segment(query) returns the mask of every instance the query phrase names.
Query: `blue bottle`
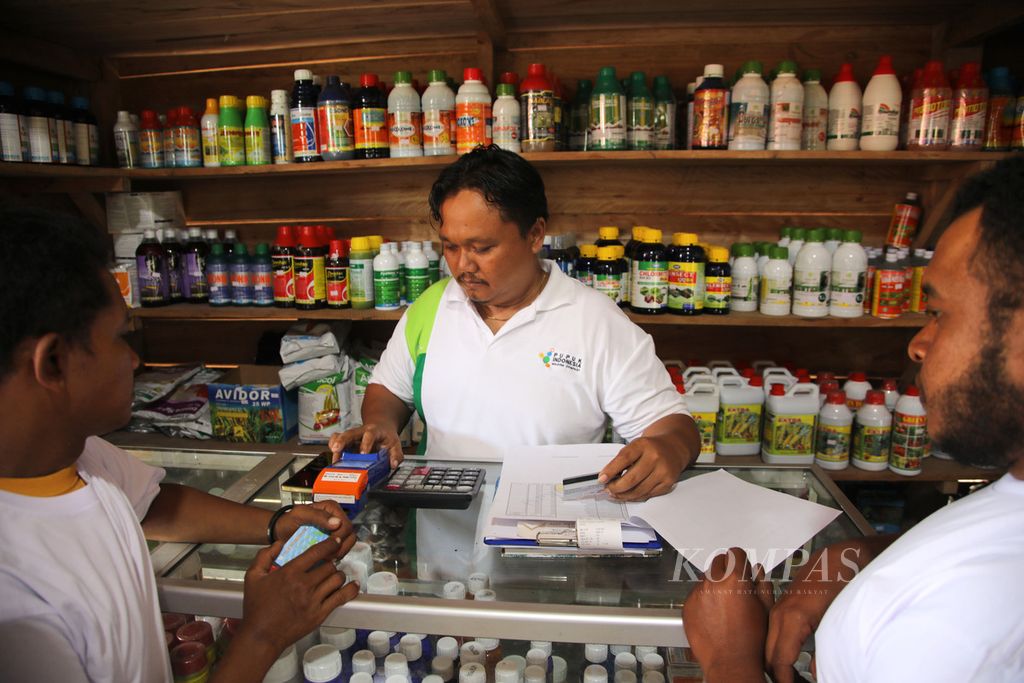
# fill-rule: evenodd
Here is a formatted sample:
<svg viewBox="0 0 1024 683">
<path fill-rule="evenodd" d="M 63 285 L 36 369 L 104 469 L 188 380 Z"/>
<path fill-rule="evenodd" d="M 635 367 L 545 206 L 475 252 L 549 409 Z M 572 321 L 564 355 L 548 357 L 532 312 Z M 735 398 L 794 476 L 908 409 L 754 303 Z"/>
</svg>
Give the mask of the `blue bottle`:
<svg viewBox="0 0 1024 683">
<path fill-rule="evenodd" d="M 273 279 L 273 269 L 269 246 L 265 243 L 259 243 L 251 260 L 251 277 L 253 288 L 253 304 L 257 306 L 272 306 L 274 302 Z"/>
<path fill-rule="evenodd" d="M 231 300 L 234 305 L 253 305 L 253 281 L 249 256 L 244 243 L 237 243 L 233 245 L 232 252 L 229 262 L 229 267 L 231 286 Z"/>
<path fill-rule="evenodd" d="M 223 245 L 215 242 L 211 247 L 206 263 L 207 278 L 210 306 L 223 306 L 232 304 L 232 294 L 230 280 L 230 272 Z"/>
</svg>

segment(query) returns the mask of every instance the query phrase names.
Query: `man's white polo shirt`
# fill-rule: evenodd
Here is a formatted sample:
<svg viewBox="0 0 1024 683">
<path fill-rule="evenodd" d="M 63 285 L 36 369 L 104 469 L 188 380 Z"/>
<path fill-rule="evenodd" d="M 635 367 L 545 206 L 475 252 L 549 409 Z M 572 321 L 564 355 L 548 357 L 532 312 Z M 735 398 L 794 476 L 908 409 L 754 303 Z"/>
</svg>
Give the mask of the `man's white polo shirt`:
<svg viewBox="0 0 1024 683">
<path fill-rule="evenodd" d="M 436 458 L 499 460 L 507 447 L 519 445 L 598 443 L 603 439 L 607 415 L 618 433 L 628 440 L 636 439 L 652 422 L 672 414 L 689 414 L 656 354 L 652 338 L 629 320 L 613 301 L 563 274 L 552 261 L 542 261 L 543 268 L 551 274 L 543 292 L 527 307 L 519 311 L 494 335 L 455 281 L 450 280 L 441 298 L 427 350 L 422 382 L 422 403 L 428 430 L 426 455 Z M 414 366 L 405 338 L 406 316 L 402 316 L 370 381 L 381 385 L 412 407 Z"/>
</svg>

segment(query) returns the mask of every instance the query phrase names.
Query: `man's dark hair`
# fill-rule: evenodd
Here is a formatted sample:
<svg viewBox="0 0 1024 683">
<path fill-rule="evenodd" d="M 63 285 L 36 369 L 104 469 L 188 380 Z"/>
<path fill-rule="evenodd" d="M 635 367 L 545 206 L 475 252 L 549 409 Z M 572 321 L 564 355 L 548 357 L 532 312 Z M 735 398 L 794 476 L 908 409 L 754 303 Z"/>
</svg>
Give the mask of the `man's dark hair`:
<svg viewBox="0 0 1024 683">
<path fill-rule="evenodd" d="M 538 218 L 548 219 L 549 215 L 543 180 L 535 168 L 519 155 L 492 145 L 487 147 L 479 147 L 461 157 L 442 171 L 432 187 L 429 197 L 430 215 L 435 222 L 441 223 L 441 207 L 445 201 L 463 190 L 474 190 L 480 193 L 487 203 L 498 210 L 503 220 L 516 223 L 524 239 Z"/>
<path fill-rule="evenodd" d="M 54 332 L 74 343 L 88 346 L 91 325 L 100 311 L 112 302 L 104 280 L 109 255 L 105 242 L 98 232 L 78 219 L 65 214 L 32 209 L 0 210 L 0 243 L 4 244 L 3 285 L 0 290 L 0 378 L 5 377 L 12 369 L 14 351 L 23 341 Z"/>
<path fill-rule="evenodd" d="M 954 206 L 954 216 L 958 217 L 981 206 L 979 242 L 974 254 L 970 258 L 970 266 L 989 284 L 988 304 L 989 322 L 995 335 L 1001 338 L 1024 302 L 1024 158 L 1017 156 L 1000 161 L 992 168 L 969 178 L 959 192 Z"/>
</svg>

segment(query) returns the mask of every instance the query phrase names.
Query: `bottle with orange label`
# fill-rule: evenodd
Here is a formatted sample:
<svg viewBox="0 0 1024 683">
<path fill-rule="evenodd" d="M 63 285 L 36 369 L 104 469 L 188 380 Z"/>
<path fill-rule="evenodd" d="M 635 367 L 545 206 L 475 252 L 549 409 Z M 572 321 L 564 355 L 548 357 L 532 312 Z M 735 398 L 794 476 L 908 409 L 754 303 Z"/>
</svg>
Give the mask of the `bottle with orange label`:
<svg viewBox="0 0 1024 683">
<path fill-rule="evenodd" d="M 462 154 L 469 152 L 479 145 L 488 146 L 492 143 L 492 99 L 487 87 L 482 81 L 482 71 L 477 68 L 465 68 L 464 73 L 464 83 L 460 86 L 456 99 L 456 137 L 457 153 Z"/>
<path fill-rule="evenodd" d="M 377 74 L 367 73 L 360 76 L 361 87 L 354 97 L 353 113 L 355 146 L 355 159 L 390 158 L 390 149 L 387 124 L 387 111 L 382 93 L 379 87 L 379 80 Z"/>
<path fill-rule="evenodd" d="M 950 149 L 964 151 L 980 150 L 984 144 L 989 91 L 981 75 L 981 68 L 979 62 L 968 62 L 961 67 L 952 102 L 952 119 L 950 135 Z"/>
<path fill-rule="evenodd" d="M 390 157 L 414 157 L 423 156 L 422 137 L 422 113 L 420 96 L 412 86 L 412 77 L 409 71 L 399 71 L 394 74 L 394 87 L 389 94 L 387 100 Z"/>
<path fill-rule="evenodd" d="M 941 62 L 932 60 L 926 64 L 920 84 L 913 88 L 907 145 L 907 149 L 943 150 L 948 148 L 951 115 L 952 93 Z"/>
<path fill-rule="evenodd" d="M 455 154 L 456 125 L 455 108 L 455 94 L 448 85 L 445 70 L 430 70 L 428 77 L 429 87 L 422 93 L 421 106 L 423 117 L 422 131 L 424 155 L 428 157 Z"/>
<path fill-rule="evenodd" d="M 320 154 L 324 161 L 346 160 L 354 158 L 354 141 L 351 102 L 348 86 L 335 75 L 330 75 L 321 93 L 317 104 L 317 137 Z"/>
<path fill-rule="evenodd" d="M 886 240 L 886 245 L 898 249 L 909 248 L 913 241 L 922 215 L 922 209 L 918 194 L 914 192 L 907 192 L 903 201 L 897 203 L 894 207 Z"/>
<path fill-rule="evenodd" d="M 906 268 L 899 263 L 899 254 L 890 251 L 886 256 L 885 263 L 878 268 L 875 275 L 874 289 L 872 297 L 872 316 L 884 319 L 894 319 L 899 317 L 903 311 L 906 282 Z"/>
<path fill-rule="evenodd" d="M 680 315 L 698 315 L 703 311 L 705 294 L 705 268 L 706 256 L 703 249 L 698 246 L 698 236 L 693 233 L 676 232 L 673 236 L 673 243 L 667 252 L 668 264 L 668 296 L 667 305 L 669 312 Z"/>
<path fill-rule="evenodd" d="M 694 97 L 693 128 L 693 149 L 727 149 L 729 91 L 724 78 L 724 67 L 720 64 L 707 64 L 704 70 L 704 79 L 695 91 Z"/>
</svg>

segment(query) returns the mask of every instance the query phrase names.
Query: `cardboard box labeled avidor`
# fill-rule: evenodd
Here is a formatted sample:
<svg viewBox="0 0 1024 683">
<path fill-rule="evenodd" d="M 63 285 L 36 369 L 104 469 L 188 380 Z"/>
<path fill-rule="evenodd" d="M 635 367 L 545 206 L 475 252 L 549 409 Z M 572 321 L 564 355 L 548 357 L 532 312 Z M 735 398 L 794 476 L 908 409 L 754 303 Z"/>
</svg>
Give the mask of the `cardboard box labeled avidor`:
<svg viewBox="0 0 1024 683">
<path fill-rule="evenodd" d="M 280 383 L 276 366 L 243 365 L 229 371 L 217 382 L 208 384 L 208 390 L 214 438 L 243 442 L 257 442 L 282 443 L 295 434 L 297 426 L 297 406 L 294 392 L 286 392 Z"/>
</svg>

